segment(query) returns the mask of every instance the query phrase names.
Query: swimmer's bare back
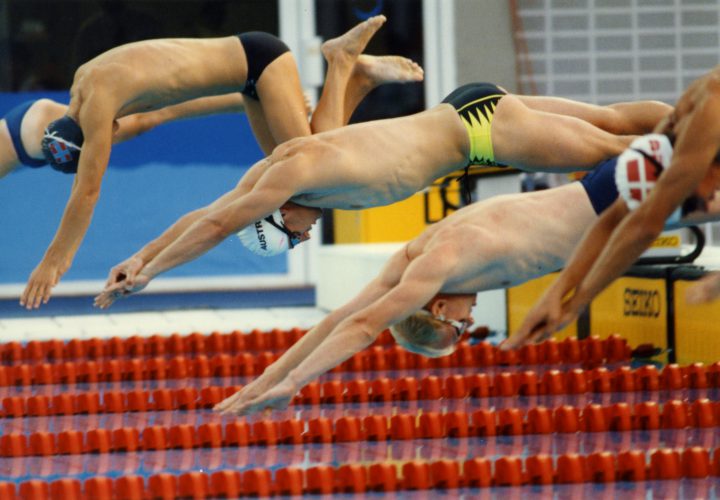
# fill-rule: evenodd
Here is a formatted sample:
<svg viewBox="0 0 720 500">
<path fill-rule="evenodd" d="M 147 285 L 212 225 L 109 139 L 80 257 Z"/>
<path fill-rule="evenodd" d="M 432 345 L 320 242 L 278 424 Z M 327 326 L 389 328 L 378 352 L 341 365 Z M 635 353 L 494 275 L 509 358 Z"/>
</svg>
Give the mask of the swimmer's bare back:
<svg viewBox="0 0 720 500">
<path fill-rule="evenodd" d="M 71 90 L 71 101 L 68 113 L 71 117 L 79 117 L 81 107 L 95 94 L 100 92 L 105 100 L 110 100 L 115 111 L 114 118 L 161 108 L 201 96 L 227 94 L 241 89 L 247 77 L 247 62 L 241 43 L 235 35 L 221 38 L 197 39 L 163 39 L 149 40 L 122 45 L 100 55 L 78 68 Z"/>
</svg>

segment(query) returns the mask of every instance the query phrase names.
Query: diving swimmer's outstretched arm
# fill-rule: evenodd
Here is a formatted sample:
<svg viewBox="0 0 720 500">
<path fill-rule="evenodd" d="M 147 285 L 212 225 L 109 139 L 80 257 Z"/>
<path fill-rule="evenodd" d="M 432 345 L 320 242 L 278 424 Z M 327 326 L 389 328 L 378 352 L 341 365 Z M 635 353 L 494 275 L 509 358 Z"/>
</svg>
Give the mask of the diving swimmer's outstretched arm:
<svg viewBox="0 0 720 500">
<path fill-rule="evenodd" d="M 249 192 L 242 192 L 246 189 L 240 185 L 208 208 L 193 212 L 182 218 L 137 254 L 124 262 L 121 266 L 136 258 L 137 264 L 130 263 L 136 272 L 137 266 L 142 265 L 142 269 L 133 278 L 129 277 L 110 283 L 113 276 L 108 280 L 109 284 L 95 299 L 95 306 L 106 309 L 119 297 L 140 291 L 157 275 L 194 259 L 207 252 L 225 239 L 253 222 L 271 214 L 295 194 L 295 186 L 288 182 L 285 174 L 280 170 L 271 175 L 263 175 Z M 121 272 L 115 278 L 122 278 Z"/>
<path fill-rule="evenodd" d="M 221 412 L 227 414 L 246 415 L 269 408 L 280 409 L 285 407 L 296 393 L 306 384 L 343 362 L 372 344 L 383 330 L 420 309 L 440 291 L 452 268 L 458 261 L 457 256 L 445 247 L 438 247 L 433 250 L 413 260 L 408 266 L 398 284 L 364 308 L 340 321 L 328 335 L 281 380 L 271 387 L 263 386 L 264 390 L 252 399 L 250 393 L 240 392 L 237 398 L 217 406 Z M 292 365 L 299 360 L 294 357 Z"/>
</svg>

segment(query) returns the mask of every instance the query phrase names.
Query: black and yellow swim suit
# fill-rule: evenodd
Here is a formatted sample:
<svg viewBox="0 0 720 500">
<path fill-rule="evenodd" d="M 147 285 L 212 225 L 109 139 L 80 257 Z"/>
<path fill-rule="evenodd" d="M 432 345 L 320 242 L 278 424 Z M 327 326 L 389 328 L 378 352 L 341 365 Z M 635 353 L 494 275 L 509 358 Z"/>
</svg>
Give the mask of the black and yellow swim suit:
<svg viewBox="0 0 720 500">
<path fill-rule="evenodd" d="M 470 142 L 469 165 L 504 166 L 495 162 L 491 136 L 491 129 L 493 116 L 497 103 L 507 93 L 496 85 L 489 83 L 470 83 L 462 86 L 450 93 L 442 102 L 451 104 L 457 111 L 466 128 Z"/>
</svg>

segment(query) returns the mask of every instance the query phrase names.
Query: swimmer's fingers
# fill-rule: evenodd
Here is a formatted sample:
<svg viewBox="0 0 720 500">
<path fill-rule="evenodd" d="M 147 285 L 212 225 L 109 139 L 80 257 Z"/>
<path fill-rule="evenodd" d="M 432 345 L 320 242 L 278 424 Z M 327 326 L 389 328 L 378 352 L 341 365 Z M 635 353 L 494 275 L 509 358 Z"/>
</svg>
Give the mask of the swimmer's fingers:
<svg viewBox="0 0 720 500">
<path fill-rule="evenodd" d="M 278 410 L 286 408 L 289 404 L 296 391 L 294 384 L 286 379 L 268 391 L 248 402 L 237 402 L 222 413 L 225 414 L 232 414 L 240 416 L 249 415 L 263 410 L 272 409 Z"/>
</svg>

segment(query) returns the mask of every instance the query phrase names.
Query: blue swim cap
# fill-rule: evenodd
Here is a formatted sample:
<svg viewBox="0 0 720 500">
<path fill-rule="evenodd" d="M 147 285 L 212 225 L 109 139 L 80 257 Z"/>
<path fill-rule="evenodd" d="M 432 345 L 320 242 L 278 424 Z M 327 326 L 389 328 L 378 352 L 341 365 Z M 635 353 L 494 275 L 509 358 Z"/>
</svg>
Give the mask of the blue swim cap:
<svg viewBox="0 0 720 500">
<path fill-rule="evenodd" d="M 84 140 L 83 132 L 79 125 L 73 119 L 68 116 L 63 117 L 50 123 L 45 130 L 42 142 L 42 147 L 43 155 L 52 168 L 64 173 L 73 174 L 77 172 L 80 154 Z"/>
</svg>

